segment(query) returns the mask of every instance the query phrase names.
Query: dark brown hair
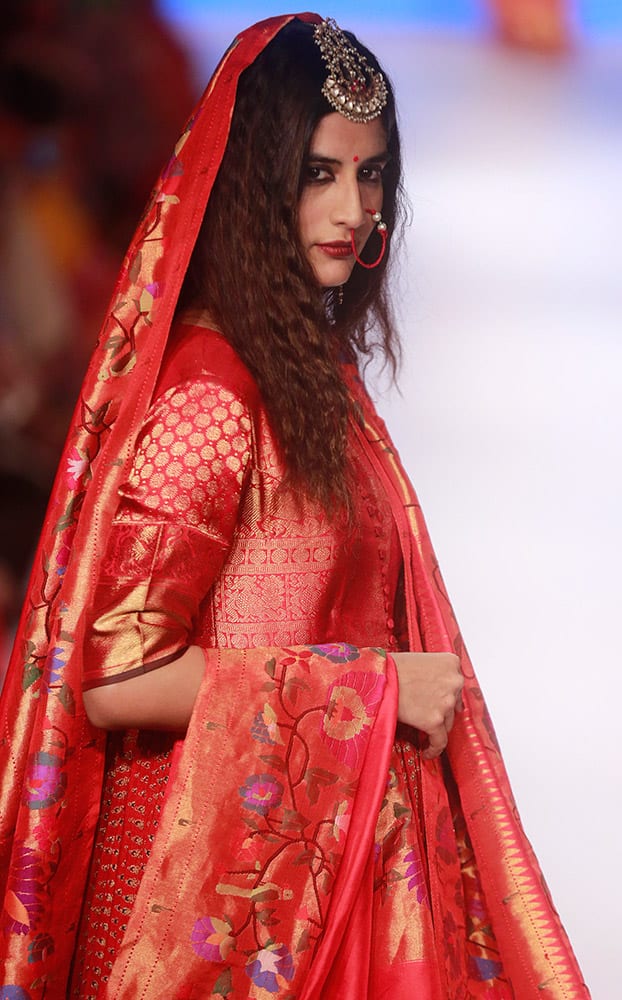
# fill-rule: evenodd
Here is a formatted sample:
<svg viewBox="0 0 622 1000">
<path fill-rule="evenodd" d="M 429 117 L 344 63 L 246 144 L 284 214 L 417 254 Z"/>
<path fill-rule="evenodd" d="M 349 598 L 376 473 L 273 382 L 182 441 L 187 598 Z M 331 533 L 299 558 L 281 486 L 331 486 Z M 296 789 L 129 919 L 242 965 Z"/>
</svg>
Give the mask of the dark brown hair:
<svg viewBox="0 0 622 1000">
<path fill-rule="evenodd" d="M 328 509 L 350 509 L 349 473 L 346 446 L 351 404 L 341 373 L 341 363 L 379 348 L 395 372 L 398 345 L 385 284 L 391 244 L 402 221 L 400 148 L 392 88 L 382 116 L 390 159 L 383 173 L 383 217 L 391 234 L 384 260 L 372 271 L 356 265 L 339 301 L 337 293 L 320 288 L 299 242 L 297 216 L 311 136 L 320 119 L 333 110 L 320 92 L 327 70 L 313 38 L 313 25 L 295 19 L 284 28 L 241 75 L 228 143 L 182 291 L 181 306 L 205 307 L 256 379 L 285 458 L 289 481 Z M 362 258 L 374 259 L 378 255 L 379 238 L 372 234 Z M 380 68 L 374 56 L 351 35 L 347 36 L 376 70 Z"/>
</svg>

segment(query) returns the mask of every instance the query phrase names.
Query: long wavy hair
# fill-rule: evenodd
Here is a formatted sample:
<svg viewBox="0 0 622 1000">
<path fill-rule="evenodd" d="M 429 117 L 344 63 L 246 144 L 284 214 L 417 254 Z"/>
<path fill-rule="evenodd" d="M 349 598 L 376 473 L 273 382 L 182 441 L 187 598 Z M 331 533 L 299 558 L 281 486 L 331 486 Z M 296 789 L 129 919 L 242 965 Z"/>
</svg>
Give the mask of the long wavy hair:
<svg viewBox="0 0 622 1000">
<path fill-rule="evenodd" d="M 392 86 L 382 116 L 390 159 L 383 172 L 383 217 L 391 234 L 382 264 L 371 271 L 356 265 L 342 292 L 320 288 L 302 249 L 298 233 L 298 209 L 312 134 L 321 118 L 334 111 L 320 92 L 327 73 L 310 24 L 295 19 L 282 30 L 240 77 L 228 143 L 185 280 L 179 306 L 204 308 L 255 377 L 283 454 L 289 483 L 330 511 L 341 510 L 351 514 L 351 472 L 347 458 L 347 435 L 352 406 L 342 375 L 341 363 L 379 349 L 395 374 L 399 348 L 386 282 L 392 246 L 404 223 L 400 145 Z M 372 234 L 361 258 L 371 260 L 378 256 L 379 238 Z M 349 39 L 376 70 L 381 70 L 376 58 L 350 33 Z"/>
</svg>

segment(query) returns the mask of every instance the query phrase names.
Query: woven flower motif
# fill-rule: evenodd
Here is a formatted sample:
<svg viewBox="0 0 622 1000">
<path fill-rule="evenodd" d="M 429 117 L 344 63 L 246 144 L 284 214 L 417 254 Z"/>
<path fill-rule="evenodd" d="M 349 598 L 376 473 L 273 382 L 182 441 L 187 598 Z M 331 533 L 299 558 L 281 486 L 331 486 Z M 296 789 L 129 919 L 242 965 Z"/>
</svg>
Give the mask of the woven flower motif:
<svg viewBox="0 0 622 1000">
<path fill-rule="evenodd" d="M 239 794 L 243 800 L 243 807 L 264 816 L 272 809 L 278 807 L 281 803 L 284 789 L 282 784 L 273 776 L 268 774 L 256 774 L 250 776 L 238 790 Z"/>
<path fill-rule="evenodd" d="M 360 755 L 366 746 L 370 724 L 380 704 L 385 685 L 384 675 L 352 670 L 339 678 L 329 687 L 327 707 L 322 721 L 321 738 L 328 746 L 337 759 L 352 767 L 356 766 Z"/>
<path fill-rule="evenodd" d="M 0 1000 L 30 1000 L 30 994 L 25 990 L 19 986 L 13 985 L 2 985 L 0 988 Z"/>
<path fill-rule="evenodd" d="M 223 961 L 235 946 L 235 940 L 232 934 L 232 927 L 229 920 L 208 916 L 197 919 L 193 927 L 190 938 L 192 948 L 199 957 L 208 961 L 217 962 Z"/>
<path fill-rule="evenodd" d="M 266 703 L 263 710 L 258 712 L 253 721 L 251 728 L 251 734 L 253 738 L 262 743 L 269 745 L 283 744 L 278 725 L 277 715 L 270 705 Z"/>
<path fill-rule="evenodd" d="M 344 801 L 337 805 L 333 822 L 333 836 L 338 842 L 347 835 L 351 819 L 350 805 L 350 801 Z"/>
<path fill-rule="evenodd" d="M 77 447 L 73 446 L 68 453 L 67 457 L 66 476 L 66 482 L 69 489 L 73 491 L 77 489 L 80 484 L 85 473 L 89 466 L 88 459 Z"/>
<path fill-rule="evenodd" d="M 44 751 L 38 751 L 30 756 L 23 793 L 23 803 L 30 809 L 44 809 L 57 802 L 63 797 L 66 787 L 66 776 L 62 771 L 63 761 L 57 756 Z"/>
<path fill-rule="evenodd" d="M 471 956 L 470 963 L 472 972 L 474 972 L 474 978 L 483 981 L 490 981 L 501 975 L 503 971 L 501 963 L 493 959 L 489 959 L 478 956 Z M 491 992 L 490 996 L 494 995 Z"/>
<path fill-rule="evenodd" d="M 360 657 L 360 652 L 358 648 L 347 643 L 342 642 L 340 643 L 328 643 L 309 647 L 311 651 L 325 658 L 334 663 L 344 663 L 354 661 Z"/>
<path fill-rule="evenodd" d="M 417 902 L 422 903 L 428 900 L 424 866 L 420 854 L 413 848 L 406 853 L 404 860 L 406 867 L 404 876 L 408 881 L 408 887 L 409 891 L 416 891 Z"/>
<path fill-rule="evenodd" d="M 255 954 L 246 967 L 246 972 L 256 987 L 263 989 L 270 993 L 278 993 L 281 987 L 285 987 L 285 982 L 292 981 L 294 974 L 294 966 L 292 957 L 286 945 L 275 942 L 268 945 Z"/>
</svg>

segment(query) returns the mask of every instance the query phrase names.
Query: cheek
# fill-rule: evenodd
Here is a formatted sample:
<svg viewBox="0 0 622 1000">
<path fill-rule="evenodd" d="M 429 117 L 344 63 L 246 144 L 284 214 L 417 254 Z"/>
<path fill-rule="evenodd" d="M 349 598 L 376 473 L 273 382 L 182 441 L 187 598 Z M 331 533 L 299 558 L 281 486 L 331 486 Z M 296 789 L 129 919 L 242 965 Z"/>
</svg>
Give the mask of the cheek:
<svg viewBox="0 0 622 1000">
<path fill-rule="evenodd" d="M 299 237 L 303 246 L 307 245 L 312 240 L 319 215 L 317 201 L 312 190 L 307 190 L 303 194 L 299 203 L 298 212 L 298 231 Z"/>
</svg>

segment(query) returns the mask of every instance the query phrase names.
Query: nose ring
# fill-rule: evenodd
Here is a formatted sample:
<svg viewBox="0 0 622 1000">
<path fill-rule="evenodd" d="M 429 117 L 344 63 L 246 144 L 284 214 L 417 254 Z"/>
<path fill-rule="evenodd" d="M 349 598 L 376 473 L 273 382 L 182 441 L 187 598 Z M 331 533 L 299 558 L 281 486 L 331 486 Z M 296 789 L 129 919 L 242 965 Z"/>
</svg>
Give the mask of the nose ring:
<svg viewBox="0 0 622 1000">
<path fill-rule="evenodd" d="M 381 212 L 370 209 L 364 209 L 371 217 L 373 222 L 376 223 L 376 230 L 380 235 L 382 243 L 379 255 L 373 263 L 367 263 L 361 259 L 356 250 L 354 229 L 351 229 L 351 247 L 356 261 L 365 269 L 372 269 L 378 266 L 385 255 L 388 233 L 387 224 L 382 219 Z"/>
</svg>

